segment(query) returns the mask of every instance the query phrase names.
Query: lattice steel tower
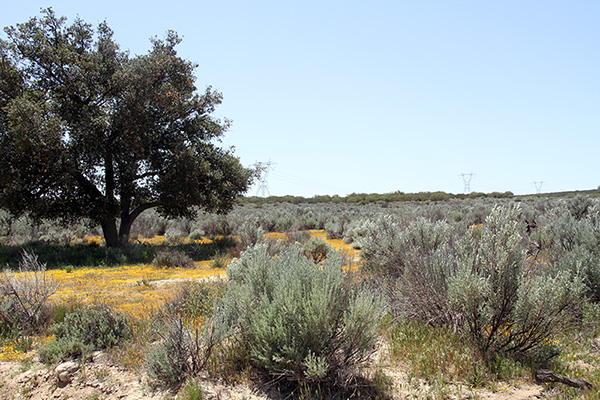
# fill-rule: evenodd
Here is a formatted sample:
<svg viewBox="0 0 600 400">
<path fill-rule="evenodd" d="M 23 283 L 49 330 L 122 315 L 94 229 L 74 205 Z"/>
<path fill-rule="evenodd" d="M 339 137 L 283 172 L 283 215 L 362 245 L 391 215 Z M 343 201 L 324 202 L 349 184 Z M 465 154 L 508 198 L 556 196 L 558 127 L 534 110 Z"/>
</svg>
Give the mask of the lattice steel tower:
<svg viewBox="0 0 600 400">
<path fill-rule="evenodd" d="M 266 197 L 266 195 L 270 196 L 268 185 L 268 178 L 269 172 L 273 170 L 277 164 L 270 161 L 264 164 L 260 163 L 256 163 L 261 167 L 262 171 L 260 178 L 257 192 L 257 196 Z"/>
<path fill-rule="evenodd" d="M 462 177 L 464 184 L 464 192 L 465 194 L 469 194 L 471 192 L 470 185 L 472 179 L 474 175 L 472 172 L 470 173 L 462 173 L 458 175 Z"/>
<path fill-rule="evenodd" d="M 533 184 L 535 186 L 536 190 L 536 194 L 541 194 L 542 184 L 543 186 L 544 181 L 534 181 Z"/>
</svg>

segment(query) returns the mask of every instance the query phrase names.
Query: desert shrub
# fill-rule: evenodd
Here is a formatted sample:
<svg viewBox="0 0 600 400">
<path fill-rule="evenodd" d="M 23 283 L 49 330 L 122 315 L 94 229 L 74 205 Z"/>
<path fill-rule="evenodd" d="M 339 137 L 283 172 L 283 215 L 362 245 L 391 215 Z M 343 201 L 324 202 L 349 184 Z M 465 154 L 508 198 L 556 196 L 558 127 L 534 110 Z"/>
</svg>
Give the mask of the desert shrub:
<svg viewBox="0 0 600 400">
<path fill-rule="evenodd" d="M 225 269 L 231 261 L 233 259 L 226 253 L 220 252 L 216 254 L 215 255 L 213 260 L 210 264 L 211 269 L 212 268 Z"/>
<path fill-rule="evenodd" d="M 584 286 L 578 273 L 562 269 L 539 268 L 535 269 L 526 268 L 526 247 L 522 235 L 523 225 L 520 219 L 521 209 L 517 206 L 494 207 L 482 225 L 468 229 L 461 238 L 454 235 L 451 227 L 444 222 L 415 221 L 404 228 L 385 218 L 373 226 L 383 227 L 380 248 L 370 232 L 366 237 L 365 250 L 368 258 L 367 265 L 376 275 L 384 276 L 377 282 L 391 295 L 395 305 L 394 310 L 402 316 L 415 317 L 432 324 L 445 324 L 456 329 L 469 339 L 486 358 L 501 354 L 512 354 L 519 357 L 531 355 L 555 333 L 570 322 L 581 304 Z"/>
<path fill-rule="evenodd" d="M 198 228 L 196 229 L 195 229 L 190 233 L 189 238 L 191 241 L 195 241 L 203 239 L 204 235 L 205 237 L 205 233 L 202 229 Z"/>
<path fill-rule="evenodd" d="M 233 224 L 229 221 L 228 216 L 222 215 L 204 214 L 201 219 L 201 228 L 209 235 L 219 235 L 226 236 L 230 235 L 234 233 L 234 228 Z"/>
<path fill-rule="evenodd" d="M 361 240 L 363 255 L 367 261 L 366 269 L 375 274 L 393 279 L 397 279 L 403 275 L 406 267 L 420 257 L 427 257 L 445 243 L 453 241 L 452 227 L 447 223 L 442 221 L 432 222 L 423 218 L 419 218 L 407 225 L 396 221 L 393 217 L 387 216 L 380 219 L 366 222 L 364 226 L 365 232 Z"/>
<path fill-rule="evenodd" d="M 213 281 L 199 282 L 192 281 L 183 283 L 179 288 L 173 298 L 165 304 L 161 312 L 167 315 L 175 315 L 187 324 L 192 323 L 203 323 L 212 316 L 213 310 L 216 303 L 222 297 L 225 292 L 227 287 L 227 282 L 220 280 Z"/>
<path fill-rule="evenodd" d="M 249 219 L 243 222 L 239 228 L 238 233 L 240 243 L 244 249 L 250 247 L 260 242 L 264 239 L 265 231 L 260 225 L 259 220 L 255 218 L 253 219 Z"/>
<path fill-rule="evenodd" d="M 150 378 L 167 385 L 178 385 L 185 381 L 188 377 L 193 376 L 203 369 L 212 353 L 212 349 L 217 343 L 215 339 L 224 337 L 216 329 L 215 325 L 209 321 L 213 314 L 215 305 L 223 295 L 227 287 L 227 283 L 223 281 L 212 281 L 208 282 L 187 282 L 182 284 L 172 300 L 168 301 L 156 314 L 156 324 L 155 331 L 161 339 L 151 350 L 146 357 L 145 366 Z M 223 323 L 218 326 L 223 327 Z"/>
<path fill-rule="evenodd" d="M 551 210 L 543 221 L 542 227 L 537 234 L 537 240 L 540 245 L 541 260 L 557 269 L 566 269 L 575 273 L 579 272 L 583 275 L 586 286 L 586 295 L 596 302 L 600 302 L 600 205 L 587 198 L 581 197 L 576 197 L 568 202 L 563 203 Z"/>
<path fill-rule="evenodd" d="M 345 228 L 349 221 L 347 218 L 341 218 L 334 221 L 330 221 L 325 224 L 325 229 L 327 232 L 327 239 L 340 239 L 344 237 Z"/>
<path fill-rule="evenodd" d="M 310 258 L 316 263 L 319 263 L 325 260 L 330 252 L 333 250 L 327 242 L 321 238 L 317 237 L 313 237 L 306 241 L 303 246 L 305 254 Z"/>
<path fill-rule="evenodd" d="M 160 381 L 168 385 L 174 385 L 182 382 L 191 374 L 192 370 L 189 360 L 195 351 L 196 344 L 190 331 L 186 329 L 181 319 L 176 319 L 170 325 L 164 339 L 149 352 L 145 362 L 146 369 L 150 378 L 156 380 Z"/>
<path fill-rule="evenodd" d="M 364 286 L 357 284 L 353 277 L 346 276 L 341 269 L 341 256 L 337 253 L 330 255 L 324 263 L 317 265 L 303 255 L 302 248 L 295 246 L 285 249 L 276 257 L 271 257 L 265 244 L 261 244 L 244 252 L 241 257 L 229 266 L 228 273 L 230 286 L 215 317 L 228 327 L 226 331 L 238 338 L 237 342 L 246 346 L 253 362 L 259 367 L 276 375 L 300 382 L 327 382 L 341 385 L 350 384 L 355 376 L 357 366 L 368 359 L 375 349 L 378 327 L 386 309 L 384 301 Z"/>
<path fill-rule="evenodd" d="M 290 232 L 286 233 L 286 237 L 285 240 L 290 243 L 298 243 L 303 244 L 307 242 L 312 236 L 311 236 L 310 232 L 306 231 L 293 231 L 295 232 Z"/>
<path fill-rule="evenodd" d="M 151 209 L 142 213 L 136 218 L 131 227 L 131 236 L 151 237 L 165 234 L 167 227 L 169 221 L 158 213 L 157 209 Z"/>
<path fill-rule="evenodd" d="M 510 353 L 521 356 L 533 353 L 555 333 L 566 327 L 581 304 L 584 286 L 580 277 L 567 271 L 540 271 L 534 273 L 525 269 L 525 251 L 520 233 L 519 206 L 507 207 L 495 207 L 485 221 L 480 236 L 471 231 L 466 237 L 459 251 L 457 273 L 448 279 L 448 297 L 456 318 L 482 353 L 487 355 Z"/>
<path fill-rule="evenodd" d="M 193 260 L 188 255 L 183 252 L 175 250 L 162 250 L 157 252 L 153 260 L 152 259 L 152 264 L 156 266 L 170 268 L 180 267 L 185 268 L 191 268 L 195 265 Z"/>
<path fill-rule="evenodd" d="M 65 316 L 63 322 L 57 324 L 51 328 L 51 332 L 56 336 L 56 340 L 50 342 L 40 350 L 40 360 L 45 363 L 52 363 L 71 358 L 76 358 L 85 356 L 94 350 L 99 350 L 115 346 L 130 335 L 131 329 L 124 314 L 117 312 L 106 306 L 84 307 L 78 308 Z"/>
<path fill-rule="evenodd" d="M 191 378 L 186 384 L 182 391 L 183 396 L 181 400 L 203 400 L 203 393 L 201 385 L 200 380 L 195 378 Z"/>
<path fill-rule="evenodd" d="M 204 369 L 211 356 L 213 350 L 224 336 L 223 329 L 227 326 L 222 323 L 216 324 L 211 321 L 207 322 L 203 329 L 198 325 L 187 324 L 181 316 L 177 315 L 172 316 L 162 320 L 157 331 L 161 339 L 151 350 L 147 355 L 145 361 L 145 367 L 150 378 L 170 386 L 179 385 L 189 377 L 194 376 Z"/>
<path fill-rule="evenodd" d="M 29 333 L 37 331 L 42 327 L 48 316 L 47 300 L 58 289 L 58 283 L 46 274 L 46 265 L 39 262 L 35 254 L 24 251 L 19 266 L 18 273 L 5 269 L 0 276 L 0 329 L 8 333 Z"/>
<path fill-rule="evenodd" d="M 165 233 L 164 236 L 164 244 L 171 246 L 175 246 L 183 244 L 185 241 L 187 234 L 175 228 L 168 228 Z"/>
</svg>

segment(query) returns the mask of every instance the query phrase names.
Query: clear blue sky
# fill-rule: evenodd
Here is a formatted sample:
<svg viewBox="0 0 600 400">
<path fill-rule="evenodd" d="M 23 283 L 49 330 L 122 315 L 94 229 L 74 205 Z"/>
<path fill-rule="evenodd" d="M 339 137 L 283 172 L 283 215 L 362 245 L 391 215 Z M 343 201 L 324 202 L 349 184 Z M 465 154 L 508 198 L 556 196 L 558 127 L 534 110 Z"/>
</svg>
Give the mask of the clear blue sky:
<svg viewBox="0 0 600 400">
<path fill-rule="evenodd" d="M 463 192 L 461 173 L 474 173 L 470 190 L 486 192 L 510 190 L 517 194 L 535 193 L 534 181 L 543 181 L 542 192 L 597 188 L 600 183 L 600 2 L 594 1 L 313 1 L 226 1 L 27 1 L 5 3 L 0 14 L 0 26 L 14 25 L 39 14 L 40 8 L 49 6 L 72 21 L 77 15 L 94 26 L 106 19 L 122 48 L 139 55 L 150 49 L 149 38 L 172 29 L 184 37 L 178 54 L 200 65 L 196 72 L 200 90 L 209 84 L 223 92 L 224 102 L 216 114 L 234 121 L 222 144 L 235 147 L 244 165 L 270 160 L 277 165 L 268 177 L 271 195 L 298 195 L 405 192 L 434 191 Z"/>
</svg>

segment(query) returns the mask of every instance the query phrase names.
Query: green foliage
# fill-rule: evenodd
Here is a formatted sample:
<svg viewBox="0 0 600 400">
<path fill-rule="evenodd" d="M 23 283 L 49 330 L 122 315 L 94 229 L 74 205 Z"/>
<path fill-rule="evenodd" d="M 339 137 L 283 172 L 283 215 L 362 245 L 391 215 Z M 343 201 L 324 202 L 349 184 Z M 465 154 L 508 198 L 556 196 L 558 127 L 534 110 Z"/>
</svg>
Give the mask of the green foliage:
<svg viewBox="0 0 600 400">
<path fill-rule="evenodd" d="M 177 267 L 186 268 L 191 268 L 195 265 L 193 260 L 189 256 L 184 253 L 180 251 L 174 250 L 162 250 L 157 253 L 152 261 L 152 264 L 159 267 L 173 268 Z"/>
<path fill-rule="evenodd" d="M 499 354 L 508 353 L 525 354 L 538 348 L 555 333 L 569 324 L 575 311 L 580 308 L 584 287 L 580 278 L 566 271 L 561 271 L 555 274 L 540 273 L 536 275 L 524 269 L 525 255 L 521 236 L 518 232 L 518 216 L 521 210 L 517 207 L 494 209 L 485 221 L 482 234 L 478 236 L 471 232 L 460 250 L 457 273 L 448 280 L 448 296 L 450 305 L 457 318 L 463 319 L 464 328 L 483 354 Z"/>
<path fill-rule="evenodd" d="M 196 374 L 203 369 L 211 356 L 213 348 L 217 345 L 216 338 L 222 337 L 213 323 L 207 321 L 212 317 L 215 305 L 225 292 L 227 285 L 224 281 L 214 281 L 210 282 L 187 282 L 181 285 L 174 298 L 168 302 L 157 314 L 157 332 L 161 339 L 146 356 L 145 367 L 151 378 L 167 385 L 179 385 L 187 378 Z"/>
<path fill-rule="evenodd" d="M 301 382 L 330 382 L 341 385 L 350 384 L 355 376 L 357 366 L 368 359 L 374 350 L 379 325 L 386 308 L 382 299 L 363 286 L 356 284 L 353 277 L 347 277 L 341 270 L 341 256 L 336 253 L 317 266 L 303 255 L 300 247 L 285 248 L 277 257 L 270 256 L 267 245 L 262 244 L 248 250 L 228 268 L 230 288 L 223 298 L 223 304 L 216 315 L 217 319 L 228 325 L 231 333 L 247 348 L 254 362 L 260 367 L 274 374 Z"/>
<path fill-rule="evenodd" d="M 189 238 L 191 241 L 195 241 L 200 240 L 205 236 L 205 232 L 201 229 L 197 228 L 190 233 Z"/>
<path fill-rule="evenodd" d="M 182 392 L 183 393 L 182 400 L 203 400 L 203 392 L 201 387 L 200 380 L 195 378 L 191 378 L 187 383 Z"/>
<path fill-rule="evenodd" d="M 172 300 L 168 301 L 161 312 L 167 315 L 175 315 L 187 324 L 193 323 L 204 322 L 212 316 L 215 305 L 220 299 L 227 289 L 227 282 L 220 280 L 213 280 L 215 281 L 197 282 L 193 281 L 182 284 Z"/>
<path fill-rule="evenodd" d="M 264 240 L 265 231 L 260 225 L 258 219 L 248 219 L 242 223 L 237 232 L 240 238 L 240 243 L 244 249 L 255 245 L 260 242 Z"/>
<path fill-rule="evenodd" d="M 210 267 L 213 268 L 225 269 L 231 261 L 231 257 L 230 257 L 225 253 L 216 253 L 214 259 L 210 264 Z"/>
<path fill-rule="evenodd" d="M 65 18 L 56 16 L 51 9 L 45 9 L 41 16 L 5 29 L 7 38 L 0 43 L 0 153 L 12 155 L 0 159 L 0 205 L 19 215 L 29 211 L 33 217 L 89 218 L 102 227 L 108 246 L 115 247 L 127 242 L 132 222 L 145 210 L 156 207 L 161 214 L 174 217 L 194 216 L 200 208 L 222 212 L 231 209 L 235 199 L 247 190 L 255 172 L 242 166 L 231 150 L 221 149 L 215 144 L 228 128 L 229 120 L 221 121 L 211 116 L 222 99 L 222 95 L 210 87 L 200 94 L 194 84 L 194 64 L 179 57 L 175 48 L 182 40 L 170 30 L 164 40 L 152 39 L 152 49 L 144 55 L 131 57 L 115 43 L 111 29 L 103 22 L 96 29 L 78 18 L 68 27 Z"/>
<path fill-rule="evenodd" d="M 160 381 L 168 385 L 175 385 L 184 381 L 192 371 L 189 361 L 194 351 L 195 343 L 191 334 L 185 327 L 183 323 L 180 319 L 176 319 L 167 328 L 167 333 L 163 340 L 148 353 L 145 363 L 146 369 L 150 378 L 156 380 Z"/>
<path fill-rule="evenodd" d="M 575 272 L 563 269 L 541 268 L 526 268 L 526 243 L 521 235 L 520 208 L 516 206 L 494 207 L 482 226 L 471 227 L 461 236 L 446 222 L 435 222 L 419 219 L 405 226 L 388 217 L 372 222 L 362 241 L 368 269 L 374 273 L 383 290 L 390 294 L 394 310 L 398 315 L 418 318 L 429 323 L 446 325 L 456 327 L 488 358 L 503 354 L 531 357 L 554 333 L 568 325 L 581 305 L 584 291 L 581 277 Z"/>
<path fill-rule="evenodd" d="M 444 326 L 434 326 L 412 319 L 400 319 L 391 323 L 385 333 L 390 347 L 391 362 L 406 364 L 410 378 L 426 379 L 432 381 L 441 380 L 445 383 L 456 381 L 465 382 L 473 386 L 483 386 L 489 379 L 488 372 L 486 366 L 473 350 L 468 342 L 464 341 L 461 336 Z"/>
<path fill-rule="evenodd" d="M 305 242 L 303 246 L 305 254 L 312 259 L 315 263 L 319 263 L 325 260 L 330 252 L 334 251 L 327 242 L 321 238 L 316 237 L 312 237 L 307 241 Z"/>
<path fill-rule="evenodd" d="M 54 326 L 51 331 L 55 334 L 56 340 L 50 342 L 40 350 L 40 360 L 45 363 L 55 363 L 66 359 L 86 356 L 92 351 L 113 347 L 129 336 L 131 331 L 127 318 L 122 314 L 106 306 L 86 307 L 77 308 L 71 313 L 67 314 L 62 322 Z"/>
</svg>

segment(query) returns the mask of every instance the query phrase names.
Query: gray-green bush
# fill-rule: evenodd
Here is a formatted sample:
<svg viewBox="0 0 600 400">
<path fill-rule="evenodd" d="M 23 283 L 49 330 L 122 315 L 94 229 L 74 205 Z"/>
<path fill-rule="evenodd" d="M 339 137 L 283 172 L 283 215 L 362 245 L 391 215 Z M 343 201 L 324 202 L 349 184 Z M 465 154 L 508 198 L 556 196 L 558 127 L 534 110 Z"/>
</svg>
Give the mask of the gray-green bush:
<svg viewBox="0 0 600 400">
<path fill-rule="evenodd" d="M 224 336 L 216 331 L 216 325 L 209 320 L 213 313 L 214 307 L 225 291 L 227 286 L 225 281 L 213 281 L 211 282 L 187 282 L 181 285 L 176 295 L 161 308 L 156 314 L 156 332 L 160 338 L 159 342 L 151 349 L 145 360 L 145 366 L 150 378 L 167 385 L 179 385 L 189 377 L 193 376 L 202 370 L 210 357 L 213 348 L 217 343 L 215 339 Z M 218 327 L 225 327 L 222 323 Z"/>
<path fill-rule="evenodd" d="M 81 307 L 66 315 L 63 321 L 51 328 L 51 332 L 56 336 L 56 340 L 50 342 L 40 350 L 40 360 L 45 363 L 53 363 L 72 358 L 78 358 L 88 355 L 92 351 L 113 347 L 131 335 L 131 328 L 124 314 L 117 312 L 106 306 Z"/>
<path fill-rule="evenodd" d="M 323 263 L 317 265 L 302 254 L 302 248 L 293 246 L 283 250 L 278 256 L 272 257 L 266 245 L 262 244 L 243 252 L 241 258 L 230 265 L 228 271 L 230 286 L 216 317 L 229 327 L 228 332 L 239 338 L 239 342 L 248 347 L 252 360 L 260 367 L 278 376 L 301 382 L 329 382 L 342 385 L 350 383 L 356 375 L 358 366 L 372 356 L 378 336 L 378 327 L 386 309 L 383 299 L 362 285 L 356 283 L 354 277 L 345 275 L 341 269 L 342 259 L 338 253 L 331 254 Z"/>
<path fill-rule="evenodd" d="M 525 355 L 538 349 L 554 334 L 565 328 L 581 305 L 584 288 L 581 278 L 567 271 L 534 270 L 526 268 L 526 254 L 519 228 L 520 224 L 519 217 L 521 211 L 518 206 L 508 207 L 495 207 L 484 222 L 481 234 L 468 233 L 459 248 L 457 273 L 448 278 L 448 296 L 451 310 L 456 321 L 485 355 L 509 353 Z"/>
<path fill-rule="evenodd" d="M 195 266 L 193 259 L 186 254 L 180 251 L 176 250 L 160 250 L 155 256 L 152 261 L 152 264 L 159 267 L 173 268 L 178 267 L 187 268 L 191 268 Z"/>
<path fill-rule="evenodd" d="M 377 281 L 391 296 L 395 312 L 402 317 L 415 317 L 429 323 L 448 325 L 457 329 L 470 339 L 485 356 L 508 353 L 522 356 L 533 353 L 552 335 L 569 323 L 581 305 L 584 289 L 581 276 L 574 270 L 550 268 L 546 265 L 531 265 L 527 263 L 526 243 L 521 233 L 526 228 L 520 219 L 521 207 L 513 205 L 493 208 L 481 226 L 472 227 L 461 233 L 445 222 L 434 222 L 418 219 L 406 227 L 389 218 L 373 222 L 363 239 L 364 251 L 367 258 L 367 267 L 378 277 Z"/>
</svg>

